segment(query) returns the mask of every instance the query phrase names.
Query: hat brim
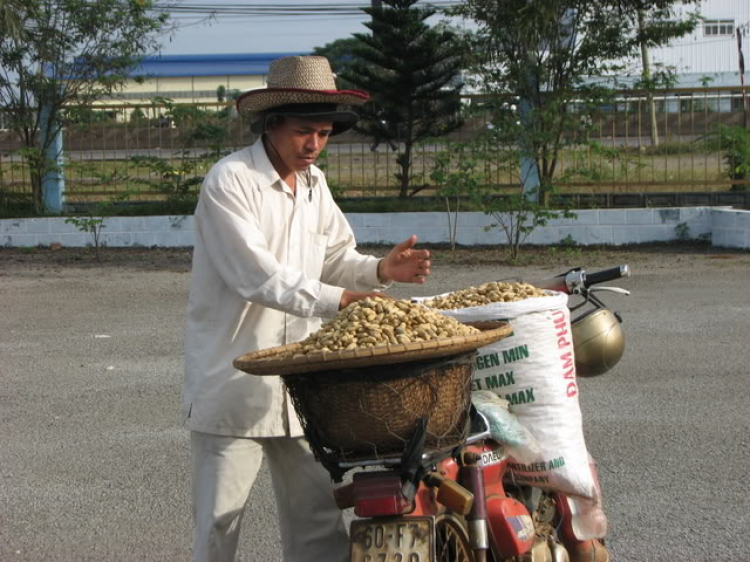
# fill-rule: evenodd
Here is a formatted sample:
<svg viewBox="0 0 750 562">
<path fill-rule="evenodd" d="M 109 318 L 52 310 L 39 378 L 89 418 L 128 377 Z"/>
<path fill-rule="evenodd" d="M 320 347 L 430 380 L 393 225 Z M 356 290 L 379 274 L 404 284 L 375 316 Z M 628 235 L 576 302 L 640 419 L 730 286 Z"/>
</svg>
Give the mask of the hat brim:
<svg viewBox="0 0 750 562">
<path fill-rule="evenodd" d="M 354 111 L 341 110 L 326 112 L 297 112 L 283 111 L 275 112 L 272 108 L 257 117 L 251 124 L 251 131 L 256 134 L 260 134 L 264 133 L 266 120 L 274 115 L 319 121 L 330 121 L 332 125 L 331 137 L 340 134 L 352 128 L 358 120 L 359 116 Z"/>
<path fill-rule="evenodd" d="M 239 114 L 248 117 L 253 115 L 281 105 L 294 104 L 324 103 L 342 105 L 359 105 L 369 100 L 369 94 L 360 90 L 320 90 L 263 88 L 247 91 L 237 99 L 237 109 Z"/>
</svg>

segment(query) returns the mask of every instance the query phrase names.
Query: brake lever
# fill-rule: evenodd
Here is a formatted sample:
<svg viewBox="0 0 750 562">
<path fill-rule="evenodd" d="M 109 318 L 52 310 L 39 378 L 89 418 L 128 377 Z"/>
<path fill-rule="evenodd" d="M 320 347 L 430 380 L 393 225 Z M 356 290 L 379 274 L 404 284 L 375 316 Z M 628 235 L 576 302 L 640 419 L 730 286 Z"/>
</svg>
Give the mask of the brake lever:
<svg viewBox="0 0 750 562">
<path fill-rule="evenodd" d="M 608 292 L 627 296 L 631 294 L 629 290 L 623 289 L 618 287 L 596 286 L 588 288 L 588 293 L 599 292 Z"/>
</svg>

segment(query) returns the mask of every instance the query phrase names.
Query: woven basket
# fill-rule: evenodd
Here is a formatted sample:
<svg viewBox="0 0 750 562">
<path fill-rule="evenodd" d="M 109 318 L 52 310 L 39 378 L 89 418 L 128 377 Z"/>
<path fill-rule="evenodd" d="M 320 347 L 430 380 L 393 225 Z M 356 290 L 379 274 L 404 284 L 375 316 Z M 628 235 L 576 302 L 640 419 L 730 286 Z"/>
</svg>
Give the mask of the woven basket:
<svg viewBox="0 0 750 562">
<path fill-rule="evenodd" d="M 398 457 L 403 453 L 419 422 L 424 418 L 427 423 L 425 451 L 447 450 L 460 444 L 466 436 L 470 398 L 473 363 L 476 351 L 457 356 L 424 362 L 416 362 L 384 367 L 374 367 L 283 377 L 308 440 L 317 458 L 327 465 L 340 462 Z"/>
<path fill-rule="evenodd" d="M 340 463 L 401 457 L 422 421 L 426 422 L 425 452 L 448 450 L 463 443 L 468 429 L 472 373 L 476 350 L 510 335 L 513 331 L 507 322 L 478 322 L 470 324 L 482 331 L 478 334 L 445 338 L 424 342 L 287 357 L 287 352 L 300 349 L 299 343 L 249 353 L 237 358 L 234 367 L 254 375 L 282 375 L 312 451 L 338 482 L 345 471 Z"/>
</svg>

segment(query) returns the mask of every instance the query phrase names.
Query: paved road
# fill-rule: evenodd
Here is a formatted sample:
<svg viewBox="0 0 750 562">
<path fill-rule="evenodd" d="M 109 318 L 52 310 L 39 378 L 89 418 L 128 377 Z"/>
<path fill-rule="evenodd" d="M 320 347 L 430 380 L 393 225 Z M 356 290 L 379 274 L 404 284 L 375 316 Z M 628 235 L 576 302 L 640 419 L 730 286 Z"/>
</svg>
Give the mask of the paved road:
<svg viewBox="0 0 750 562">
<path fill-rule="evenodd" d="M 131 267 L 85 269 L 65 267 L 30 268 L 0 261 L 0 561 L 183 561 L 189 559 L 188 438 L 178 423 L 182 340 L 188 276 L 184 271 L 147 270 Z M 588 446 L 598 460 L 611 529 L 610 542 L 615 562 L 672 561 L 744 562 L 750 559 L 745 537 L 750 521 L 746 476 L 750 460 L 750 388 L 748 384 L 750 309 L 747 282 L 750 277 L 750 255 L 695 256 L 667 265 L 651 259 L 649 267 L 634 265 L 635 275 L 627 284 L 634 296 L 617 300 L 627 324 L 629 348 L 618 371 L 597 379 L 580 381 Z M 240 561 L 280 560 L 268 475 L 263 471 L 246 510 Z M 396 289 L 397 296 L 457 289 L 498 277 L 496 268 L 443 265 L 433 276 L 429 290 Z M 502 275 L 540 276 L 541 270 L 502 270 Z"/>
</svg>

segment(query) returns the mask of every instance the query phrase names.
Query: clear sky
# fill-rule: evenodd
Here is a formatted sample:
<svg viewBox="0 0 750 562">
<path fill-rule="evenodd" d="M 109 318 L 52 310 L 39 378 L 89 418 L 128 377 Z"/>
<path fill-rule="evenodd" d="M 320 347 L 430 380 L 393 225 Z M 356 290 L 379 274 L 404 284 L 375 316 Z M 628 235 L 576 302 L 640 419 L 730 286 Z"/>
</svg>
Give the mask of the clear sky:
<svg viewBox="0 0 750 562">
<path fill-rule="evenodd" d="M 368 19 L 367 15 L 354 9 L 355 14 L 324 12 L 320 14 L 290 15 L 269 14 L 264 15 L 237 13 L 220 13 L 205 21 L 206 14 L 189 13 L 184 15 L 173 12 L 174 22 L 181 27 L 174 33 L 162 39 L 162 54 L 197 54 L 283 52 L 306 52 L 337 39 L 349 37 L 352 33 L 368 31 L 361 23 Z M 276 0 L 272 2 L 260 2 L 249 0 L 223 0 L 215 4 L 244 6 L 297 6 L 308 5 L 313 8 L 324 3 L 316 0 Z M 340 5 L 355 6 L 367 6 L 370 2 L 341 1 Z M 185 1 L 183 5 L 195 5 L 199 2 Z M 205 7 L 212 2 L 200 2 Z"/>
<path fill-rule="evenodd" d="M 162 54 L 205 54 L 283 52 L 310 52 L 314 48 L 341 38 L 349 37 L 352 33 L 369 31 L 361 24 L 369 18 L 359 8 L 370 6 L 372 0 L 222 0 L 213 2 L 194 0 L 160 0 L 156 4 L 175 8 L 167 8 L 179 29 L 171 35 L 162 38 Z M 445 5 L 454 3 L 450 0 L 439 0 L 434 4 Z M 209 10 L 216 10 L 214 17 L 208 17 Z"/>
</svg>

